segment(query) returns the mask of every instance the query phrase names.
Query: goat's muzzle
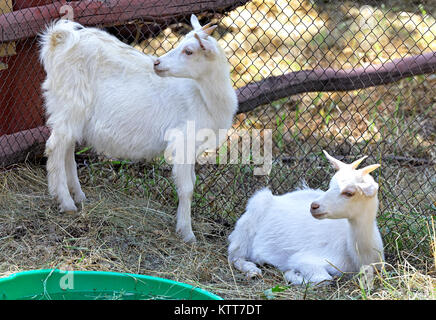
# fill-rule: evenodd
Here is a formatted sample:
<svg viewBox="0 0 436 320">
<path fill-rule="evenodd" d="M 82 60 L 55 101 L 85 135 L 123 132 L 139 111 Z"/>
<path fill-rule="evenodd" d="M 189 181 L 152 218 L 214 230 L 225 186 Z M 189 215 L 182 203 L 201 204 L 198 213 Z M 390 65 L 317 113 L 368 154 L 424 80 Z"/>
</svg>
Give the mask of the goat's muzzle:
<svg viewBox="0 0 436 320">
<path fill-rule="evenodd" d="M 320 205 L 318 203 L 314 202 L 311 204 L 311 210 L 315 210 L 319 209 Z"/>
<path fill-rule="evenodd" d="M 313 217 L 318 219 L 324 216 L 326 214 L 322 212 L 318 212 L 318 210 L 320 207 L 320 205 L 316 202 L 312 202 L 310 207 L 310 211 Z"/>
<path fill-rule="evenodd" d="M 160 60 L 158 59 L 157 58 L 154 62 L 154 70 L 157 75 L 163 76 L 166 71 L 168 71 L 168 69 L 161 69 L 160 64 Z"/>
</svg>

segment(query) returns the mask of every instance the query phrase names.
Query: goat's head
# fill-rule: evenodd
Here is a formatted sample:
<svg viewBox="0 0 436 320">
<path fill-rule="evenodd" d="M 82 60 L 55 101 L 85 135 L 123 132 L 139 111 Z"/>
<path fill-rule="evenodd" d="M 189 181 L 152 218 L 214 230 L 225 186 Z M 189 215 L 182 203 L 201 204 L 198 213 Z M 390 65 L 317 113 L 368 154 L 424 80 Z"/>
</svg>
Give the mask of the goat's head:
<svg viewBox="0 0 436 320">
<path fill-rule="evenodd" d="M 215 39 L 210 36 L 217 25 L 210 26 L 210 23 L 204 26 L 201 26 L 196 16 L 191 14 L 191 22 L 193 30 L 189 32 L 177 47 L 155 60 L 154 67 L 155 73 L 163 77 L 168 76 L 186 78 L 197 79 L 201 78 L 203 74 L 211 74 L 214 70 L 214 64 L 212 62 L 223 55 L 222 50 Z"/>
<path fill-rule="evenodd" d="M 381 165 L 377 164 L 370 165 L 361 169 L 357 169 L 358 165 L 367 157 L 365 156 L 349 164 L 344 163 L 334 158 L 325 151 L 323 152 L 331 164 L 337 171 L 330 181 L 329 188 L 323 195 L 312 203 L 310 210 L 313 216 L 318 219 L 327 218 L 335 219 L 336 218 L 345 218 L 352 219 L 356 213 L 362 212 L 367 205 L 369 200 L 374 199 L 378 202 L 376 197 L 378 189 L 378 185 L 369 173 L 377 169 Z"/>
</svg>

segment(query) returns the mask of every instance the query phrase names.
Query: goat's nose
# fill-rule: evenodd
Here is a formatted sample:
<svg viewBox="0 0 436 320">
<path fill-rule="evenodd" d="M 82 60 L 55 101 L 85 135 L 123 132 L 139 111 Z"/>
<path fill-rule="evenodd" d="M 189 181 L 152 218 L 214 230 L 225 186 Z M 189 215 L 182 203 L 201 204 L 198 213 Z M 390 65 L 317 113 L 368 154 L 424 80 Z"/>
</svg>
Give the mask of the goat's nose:
<svg viewBox="0 0 436 320">
<path fill-rule="evenodd" d="M 312 203 L 311 204 L 311 209 L 314 210 L 318 209 L 320 206 L 318 203 L 314 202 Z"/>
<path fill-rule="evenodd" d="M 154 66 L 158 66 L 160 63 L 160 61 L 158 59 L 154 61 Z"/>
</svg>

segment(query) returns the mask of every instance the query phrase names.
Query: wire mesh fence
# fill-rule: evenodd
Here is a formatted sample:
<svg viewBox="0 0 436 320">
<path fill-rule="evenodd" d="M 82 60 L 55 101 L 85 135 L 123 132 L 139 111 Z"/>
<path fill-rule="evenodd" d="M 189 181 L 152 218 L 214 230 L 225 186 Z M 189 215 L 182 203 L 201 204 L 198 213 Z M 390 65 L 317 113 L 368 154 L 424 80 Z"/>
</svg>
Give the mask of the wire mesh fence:
<svg viewBox="0 0 436 320">
<path fill-rule="evenodd" d="M 86 25 L 97 25 L 145 53 L 159 56 L 172 49 L 189 30 L 189 14 L 195 10 L 203 24 L 211 21 L 219 26 L 213 34 L 225 51 L 231 65 L 231 77 L 240 97 L 240 109 L 228 134 L 229 138 L 216 154 L 228 154 L 232 137 L 271 129 L 273 162 L 270 175 L 257 176 L 252 173 L 256 165 L 240 152 L 238 164 L 198 164 L 193 207 L 194 215 L 204 215 L 231 226 L 243 211 L 249 197 L 261 187 L 269 186 L 276 195 L 294 190 L 303 179 L 310 187 L 326 189 L 332 171 L 322 155 L 323 148 L 339 159 L 349 162 L 368 154 L 365 164 L 382 163 L 381 169 L 373 173 L 380 186 L 380 208 L 378 222 L 389 253 L 401 252 L 418 258 L 430 256 L 431 235 L 427 227 L 436 213 L 435 141 L 436 137 L 436 5 L 428 1 L 321 1 L 317 0 L 277 1 L 264 0 L 242 1 L 194 1 L 188 4 L 180 1 L 84 1 L 61 3 L 54 1 L 19 1 L 2 0 L 0 21 L 2 29 L 0 76 L 1 80 L 0 111 L 0 156 L 3 165 L 20 161 L 30 151 L 41 154 L 41 145 L 49 134 L 44 124 L 40 84 L 45 75 L 39 63 L 36 31 L 41 31 L 46 23 L 59 16 L 62 5 L 73 7 L 74 19 Z M 79 148 L 77 156 L 83 184 L 97 174 L 108 177 L 112 182 L 137 191 L 171 207 L 176 207 L 177 198 L 171 178 L 171 167 L 161 159 L 151 163 L 132 164 L 128 161 L 95 159 L 90 162 L 88 149 Z M 86 15 L 87 9 L 100 8 L 102 15 Z M 37 6 L 51 6 L 44 10 L 30 10 Z M 266 90 L 269 79 L 274 79 L 273 85 Z M 22 16 L 9 14 L 22 10 Z"/>
</svg>

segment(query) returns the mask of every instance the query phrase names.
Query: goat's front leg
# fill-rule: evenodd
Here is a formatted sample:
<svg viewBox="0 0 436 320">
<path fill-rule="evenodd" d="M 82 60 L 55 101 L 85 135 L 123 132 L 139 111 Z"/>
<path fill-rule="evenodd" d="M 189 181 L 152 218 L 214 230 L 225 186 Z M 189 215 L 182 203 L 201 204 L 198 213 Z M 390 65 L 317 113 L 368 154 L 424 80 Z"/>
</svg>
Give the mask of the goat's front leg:
<svg viewBox="0 0 436 320">
<path fill-rule="evenodd" d="M 191 221 L 191 206 L 192 198 L 194 187 L 195 180 L 192 178 L 195 176 L 194 169 L 194 164 L 175 164 L 173 168 L 173 173 L 177 190 L 179 200 L 177 212 L 177 219 L 176 232 L 182 237 L 183 241 L 188 242 L 195 242 L 196 240 L 192 230 Z"/>
<path fill-rule="evenodd" d="M 73 139 L 69 139 L 66 135 L 59 133 L 55 130 L 53 130 L 46 144 L 45 153 L 47 157 L 47 175 L 49 192 L 60 203 L 60 212 L 75 212 L 77 209 L 71 196 L 68 188 L 66 166 L 66 157 L 68 148 L 74 143 Z"/>
</svg>

